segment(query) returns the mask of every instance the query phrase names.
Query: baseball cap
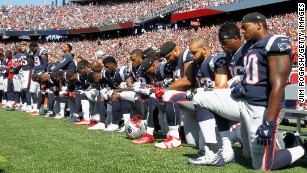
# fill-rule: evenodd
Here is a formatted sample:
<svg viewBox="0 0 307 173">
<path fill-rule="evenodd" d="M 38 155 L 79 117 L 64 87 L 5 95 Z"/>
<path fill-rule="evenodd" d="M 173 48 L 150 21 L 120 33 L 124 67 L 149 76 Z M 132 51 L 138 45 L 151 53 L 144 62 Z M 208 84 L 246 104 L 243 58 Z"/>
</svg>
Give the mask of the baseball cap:
<svg viewBox="0 0 307 173">
<path fill-rule="evenodd" d="M 155 50 L 151 47 L 147 48 L 147 49 L 143 51 L 142 55 L 142 59 L 149 58 L 147 57 L 154 58 L 155 52 Z"/>
<path fill-rule="evenodd" d="M 168 54 L 173 51 L 176 46 L 176 44 L 170 41 L 165 42 L 161 47 L 160 50 L 160 56 L 163 57 L 164 57 Z"/>
<path fill-rule="evenodd" d="M 145 72 L 151 67 L 154 62 L 154 58 L 150 57 L 146 58 L 142 61 L 142 63 L 140 67 L 143 72 Z"/>
<path fill-rule="evenodd" d="M 262 14 L 258 12 L 252 12 L 254 13 L 249 13 L 244 16 L 242 22 L 242 23 L 246 23 L 250 22 L 254 23 L 259 22 L 266 22 L 267 18 Z"/>
</svg>

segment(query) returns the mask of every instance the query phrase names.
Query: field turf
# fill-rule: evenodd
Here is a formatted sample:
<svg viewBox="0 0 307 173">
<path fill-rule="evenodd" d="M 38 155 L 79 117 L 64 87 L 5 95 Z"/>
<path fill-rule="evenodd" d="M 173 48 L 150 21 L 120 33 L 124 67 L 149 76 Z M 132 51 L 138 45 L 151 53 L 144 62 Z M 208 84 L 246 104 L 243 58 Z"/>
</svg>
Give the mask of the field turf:
<svg viewBox="0 0 307 173">
<path fill-rule="evenodd" d="M 72 124 L 65 124 L 63 119 L 57 120 L 53 118 L 46 118 L 42 116 L 30 117 L 25 113 L 17 111 L 10 111 L 0 108 L 0 172 L 28 173 L 26 172 L 48 173 L 65 172 L 70 173 L 81 172 L 88 173 L 108 172 L 112 173 L 127 172 L 131 173 L 140 172 L 216 172 L 257 172 L 252 169 L 251 165 L 251 161 L 243 158 L 239 146 L 235 146 L 237 163 L 228 164 L 223 167 L 209 167 L 188 165 L 187 162 L 188 157 L 195 156 L 197 149 L 193 146 L 184 145 L 184 148 L 164 150 L 154 148 L 154 144 L 142 145 L 133 145 L 130 139 L 126 138 L 126 134 L 122 133 L 95 131 L 90 131 L 84 126 L 75 126 Z M 307 158 L 303 158 L 288 168 L 275 172 L 307 172 Z M 281 126 L 282 129 L 293 130 L 296 128 L 287 126 Z M 157 141 L 163 141 L 162 136 Z M 307 128 L 303 128 L 303 131 L 307 132 Z"/>
</svg>

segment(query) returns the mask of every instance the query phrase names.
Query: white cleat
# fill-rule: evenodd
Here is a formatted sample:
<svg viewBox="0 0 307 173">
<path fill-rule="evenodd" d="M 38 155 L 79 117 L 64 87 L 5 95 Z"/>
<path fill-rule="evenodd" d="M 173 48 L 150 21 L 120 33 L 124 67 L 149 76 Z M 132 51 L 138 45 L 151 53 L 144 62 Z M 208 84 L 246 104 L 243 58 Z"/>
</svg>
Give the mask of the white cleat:
<svg viewBox="0 0 307 173">
<path fill-rule="evenodd" d="M 57 115 L 53 118 L 57 119 L 61 119 L 64 118 L 64 115 L 59 114 L 55 114 Z"/>
<path fill-rule="evenodd" d="M 90 130 L 104 130 L 105 128 L 105 124 L 103 123 L 99 123 L 101 122 L 97 123 L 97 124 L 93 126 L 88 128 Z"/>
<path fill-rule="evenodd" d="M 104 131 L 110 132 L 114 132 L 114 131 L 118 130 L 118 125 L 116 124 L 110 124 L 108 127 L 103 130 Z"/>
</svg>

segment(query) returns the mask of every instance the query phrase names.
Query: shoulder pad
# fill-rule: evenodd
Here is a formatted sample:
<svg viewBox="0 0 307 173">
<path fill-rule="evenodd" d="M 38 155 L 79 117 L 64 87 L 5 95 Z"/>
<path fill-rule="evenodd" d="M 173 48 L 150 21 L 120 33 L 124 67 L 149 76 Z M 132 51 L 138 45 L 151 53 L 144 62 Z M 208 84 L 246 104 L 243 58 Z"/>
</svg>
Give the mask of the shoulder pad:
<svg viewBox="0 0 307 173">
<path fill-rule="evenodd" d="M 268 41 L 265 47 L 266 52 L 269 53 L 269 52 L 276 53 L 291 53 L 292 49 L 291 44 L 289 38 L 283 35 L 273 35 Z"/>
<path fill-rule="evenodd" d="M 210 61 L 209 65 L 211 70 L 214 72 L 216 68 L 222 67 L 222 66 L 226 65 L 226 55 L 224 53 L 221 53 L 213 55 L 212 59 Z"/>
</svg>

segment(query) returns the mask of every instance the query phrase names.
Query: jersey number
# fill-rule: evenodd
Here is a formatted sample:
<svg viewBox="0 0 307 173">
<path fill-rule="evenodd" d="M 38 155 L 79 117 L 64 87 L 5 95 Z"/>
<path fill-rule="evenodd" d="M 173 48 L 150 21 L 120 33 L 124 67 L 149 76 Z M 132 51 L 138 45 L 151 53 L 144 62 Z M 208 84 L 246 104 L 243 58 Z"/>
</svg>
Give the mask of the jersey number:
<svg viewBox="0 0 307 173">
<path fill-rule="evenodd" d="M 34 64 L 35 66 L 39 66 L 40 64 L 40 58 L 36 56 L 34 58 Z"/>
<path fill-rule="evenodd" d="M 28 65 L 27 58 L 26 56 L 21 56 L 22 62 L 23 67 L 24 66 Z"/>
<path fill-rule="evenodd" d="M 245 66 L 245 70 L 246 76 L 245 80 L 247 84 L 255 84 L 259 82 L 259 77 L 258 60 L 258 56 L 257 58 L 256 54 L 252 54 L 247 57 L 245 57 L 245 61 L 244 62 Z"/>
</svg>

